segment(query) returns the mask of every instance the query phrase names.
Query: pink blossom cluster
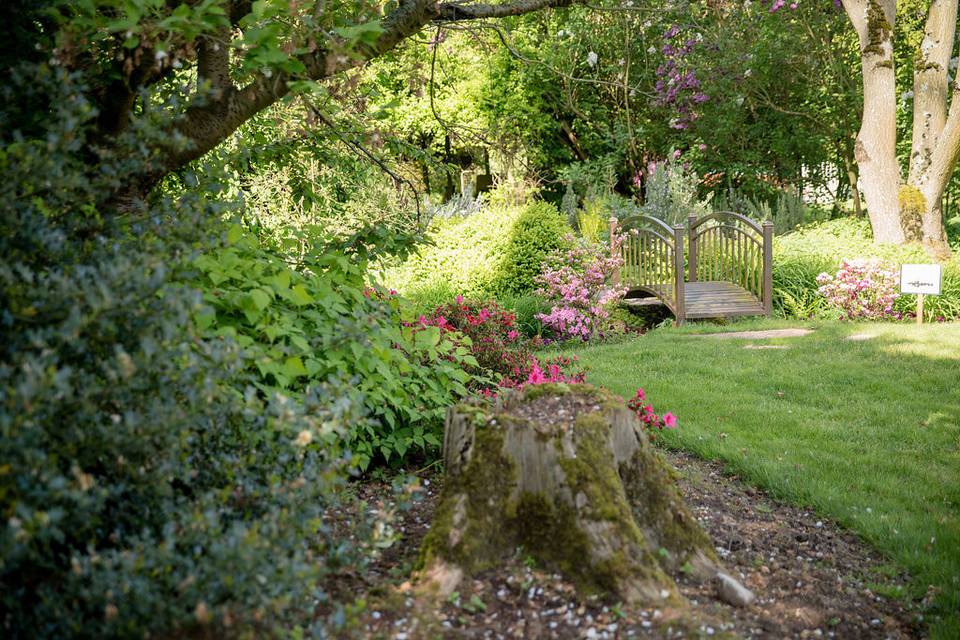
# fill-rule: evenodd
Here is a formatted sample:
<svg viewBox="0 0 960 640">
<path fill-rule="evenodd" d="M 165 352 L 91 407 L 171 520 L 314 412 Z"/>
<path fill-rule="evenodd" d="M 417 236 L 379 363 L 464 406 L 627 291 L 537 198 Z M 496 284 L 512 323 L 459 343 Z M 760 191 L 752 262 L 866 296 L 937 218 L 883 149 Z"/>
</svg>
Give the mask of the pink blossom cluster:
<svg viewBox="0 0 960 640">
<path fill-rule="evenodd" d="M 478 393 L 487 396 L 495 396 L 499 388 L 521 388 L 529 384 L 556 382 L 580 383 L 584 381 L 586 373 L 575 365 L 576 357 L 561 356 L 540 363 L 531 351 L 543 343 L 523 339 L 515 325 L 516 316 L 493 301 L 468 301 L 458 295 L 455 302 L 439 306 L 429 316 L 421 315 L 415 322 L 403 323 L 415 331 L 437 326 L 459 345 L 468 348 L 476 361 L 476 372 L 480 374 Z M 458 338 L 461 333 L 468 341 Z"/>
<path fill-rule="evenodd" d="M 560 356 L 542 363 L 534 356 L 530 356 L 525 378 L 522 376 L 516 379 L 509 377 L 502 378 L 498 386 L 502 388 L 522 389 L 527 386 L 550 383 L 568 383 L 572 384 L 583 383 L 587 373 L 583 370 L 576 370 L 570 371 L 576 361 L 576 356 L 570 357 Z M 497 395 L 495 390 L 484 390 L 483 394 L 489 396 Z"/>
<path fill-rule="evenodd" d="M 661 430 L 665 427 L 669 429 L 677 428 L 677 419 L 671 412 L 667 412 L 661 415 L 656 414 L 647 399 L 643 388 L 638 388 L 635 395 L 627 403 L 628 408 L 632 410 L 648 432 L 654 428 Z"/>
<path fill-rule="evenodd" d="M 606 307 L 624 295 L 626 289 L 607 284 L 611 277 L 623 264 L 621 256 L 611 257 L 607 248 L 603 244 L 595 245 L 580 242 L 565 252 L 560 261 L 560 266 L 546 269 L 537 279 L 541 286 L 538 292 L 553 302 L 551 312 L 537 316 L 545 325 L 564 339 L 573 338 L 588 340 L 600 331 L 609 314 Z M 619 242 L 619 238 L 615 235 L 613 242 Z"/>
<path fill-rule="evenodd" d="M 835 276 L 824 272 L 818 275 L 816 280 L 819 285 L 818 293 L 826 298 L 829 303 L 843 312 L 841 319 L 872 319 L 897 318 L 901 317 L 894 309 L 893 305 L 899 296 L 899 273 L 894 265 L 871 259 L 860 259 L 843 260 Z"/>
</svg>

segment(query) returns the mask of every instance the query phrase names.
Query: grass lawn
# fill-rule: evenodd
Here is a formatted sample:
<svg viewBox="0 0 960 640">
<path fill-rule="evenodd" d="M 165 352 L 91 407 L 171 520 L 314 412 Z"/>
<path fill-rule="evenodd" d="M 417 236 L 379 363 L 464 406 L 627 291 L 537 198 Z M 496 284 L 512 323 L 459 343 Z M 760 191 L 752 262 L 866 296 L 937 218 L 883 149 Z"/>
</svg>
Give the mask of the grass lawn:
<svg viewBox="0 0 960 640">
<path fill-rule="evenodd" d="M 686 449 L 706 458 L 723 460 L 729 469 L 786 500 L 811 507 L 856 532 L 913 575 L 915 588 L 910 597 L 922 597 L 931 585 L 939 594 L 928 617 L 935 638 L 960 638 L 960 323 L 932 325 L 825 323 L 805 325 L 816 330 L 805 337 L 756 340 L 703 338 L 696 334 L 800 326 L 776 321 L 748 321 L 725 326 L 701 325 L 657 330 L 624 343 L 577 347 L 574 351 L 589 369 L 588 380 L 628 397 L 641 385 L 658 412 L 672 411 L 679 417 L 679 428 L 661 437 L 666 446 Z M 786 349 L 746 349 L 747 344 L 784 345 Z M 845 339 L 852 334 L 871 334 L 871 339 L 856 341 Z"/>
</svg>

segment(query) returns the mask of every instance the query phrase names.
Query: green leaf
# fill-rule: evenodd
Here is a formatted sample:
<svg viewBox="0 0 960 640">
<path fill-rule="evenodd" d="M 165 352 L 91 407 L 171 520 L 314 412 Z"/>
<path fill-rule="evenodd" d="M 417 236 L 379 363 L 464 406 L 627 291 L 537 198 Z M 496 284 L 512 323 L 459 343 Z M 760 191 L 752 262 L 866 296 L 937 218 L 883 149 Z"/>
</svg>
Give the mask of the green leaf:
<svg viewBox="0 0 960 640">
<path fill-rule="evenodd" d="M 310 304 L 315 301 L 305 287 L 301 283 L 292 287 L 291 292 L 292 293 L 291 300 L 296 305 L 301 306 Z"/>
<path fill-rule="evenodd" d="M 283 369 L 284 373 L 291 378 L 308 375 L 308 372 L 300 357 L 293 356 L 286 359 Z"/>
<path fill-rule="evenodd" d="M 227 240 L 228 244 L 236 244 L 244 235 L 244 231 L 242 227 L 238 224 L 233 224 L 229 229 L 227 233 Z"/>
<path fill-rule="evenodd" d="M 249 292 L 250 299 L 255 307 L 258 311 L 263 311 L 266 307 L 270 305 L 271 299 L 270 294 L 262 289 L 254 289 Z"/>
</svg>

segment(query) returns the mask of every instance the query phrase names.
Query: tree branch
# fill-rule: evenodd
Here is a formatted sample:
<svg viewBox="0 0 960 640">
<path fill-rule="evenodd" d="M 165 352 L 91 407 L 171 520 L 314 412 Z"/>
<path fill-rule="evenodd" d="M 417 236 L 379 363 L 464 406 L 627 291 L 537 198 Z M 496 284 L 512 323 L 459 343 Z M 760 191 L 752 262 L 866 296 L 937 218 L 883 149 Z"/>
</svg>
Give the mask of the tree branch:
<svg viewBox="0 0 960 640">
<path fill-rule="evenodd" d="M 489 4 L 437 3 L 433 0 L 400 0 L 399 6 L 382 21 L 382 31 L 376 43 L 358 47 L 354 51 L 337 50 L 337 41 L 332 41 L 312 53 L 299 57 L 310 80 L 321 80 L 359 66 L 388 52 L 429 24 L 526 14 L 550 7 L 562 7 L 571 5 L 575 0 L 519 0 L 515 2 L 495 5 Z M 285 73 L 260 73 L 244 88 L 234 91 L 226 90 L 223 95 L 189 107 L 175 129 L 190 142 L 188 148 L 169 149 L 163 167 L 145 182 L 156 182 L 166 173 L 202 156 L 224 140 L 252 116 L 285 96 L 289 91 L 289 81 L 297 79 Z M 214 51 L 208 50 L 205 55 L 205 73 L 215 74 L 214 69 L 222 69 L 222 60 L 213 55 Z"/>
<path fill-rule="evenodd" d="M 574 0 L 518 0 L 517 2 L 502 4 L 481 4 L 453 2 L 439 4 L 439 20 L 449 22 L 456 21 L 506 17 L 521 15 L 552 7 L 564 7 L 572 5 Z"/>
<path fill-rule="evenodd" d="M 198 86 L 209 81 L 212 100 L 219 100 L 236 90 L 230 76 L 230 30 L 223 30 L 213 35 L 201 36 L 198 44 L 197 57 L 197 64 Z"/>
</svg>

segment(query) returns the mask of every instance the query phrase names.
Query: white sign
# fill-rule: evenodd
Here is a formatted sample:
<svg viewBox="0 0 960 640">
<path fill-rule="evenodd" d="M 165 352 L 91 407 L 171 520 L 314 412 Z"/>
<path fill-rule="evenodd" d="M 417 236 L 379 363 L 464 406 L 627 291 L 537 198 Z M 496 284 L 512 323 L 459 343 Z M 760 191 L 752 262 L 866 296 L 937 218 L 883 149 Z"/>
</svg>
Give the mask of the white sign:
<svg viewBox="0 0 960 640">
<path fill-rule="evenodd" d="M 902 293 L 911 294 L 918 294 L 939 295 L 941 291 L 941 266 L 936 264 L 903 264 L 901 270 L 901 278 L 900 287 Z"/>
</svg>

